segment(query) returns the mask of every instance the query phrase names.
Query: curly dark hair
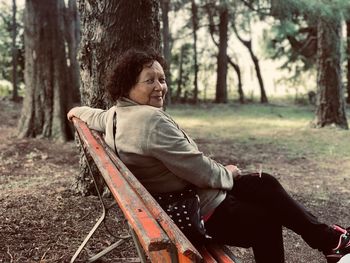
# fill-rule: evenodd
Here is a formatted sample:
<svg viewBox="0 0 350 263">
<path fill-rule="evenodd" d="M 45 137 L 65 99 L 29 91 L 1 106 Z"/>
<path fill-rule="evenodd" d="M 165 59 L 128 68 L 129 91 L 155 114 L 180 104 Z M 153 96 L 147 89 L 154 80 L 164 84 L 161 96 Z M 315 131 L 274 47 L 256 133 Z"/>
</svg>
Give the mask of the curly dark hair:
<svg viewBox="0 0 350 263">
<path fill-rule="evenodd" d="M 159 53 L 152 49 L 148 50 L 139 50 L 133 48 L 125 52 L 120 58 L 116 66 L 109 77 L 107 81 L 106 88 L 112 100 L 115 101 L 119 98 L 123 96 L 127 96 L 133 86 L 137 83 L 138 79 L 137 79 L 143 68 L 147 64 L 152 63 L 155 61 L 159 62 L 165 71 L 166 69 L 166 63 L 163 57 Z"/>
</svg>

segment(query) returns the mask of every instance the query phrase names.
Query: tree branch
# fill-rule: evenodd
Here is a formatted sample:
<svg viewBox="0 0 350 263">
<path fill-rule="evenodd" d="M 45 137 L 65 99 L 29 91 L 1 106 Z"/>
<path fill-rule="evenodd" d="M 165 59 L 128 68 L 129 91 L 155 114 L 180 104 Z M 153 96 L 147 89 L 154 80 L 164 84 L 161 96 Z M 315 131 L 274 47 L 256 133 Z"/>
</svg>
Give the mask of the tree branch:
<svg viewBox="0 0 350 263">
<path fill-rule="evenodd" d="M 232 22 L 232 27 L 239 41 L 245 46 L 249 49 L 251 49 L 251 40 L 244 40 L 239 34 L 237 29 L 234 22 L 233 24 Z"/>
<path fill-rule="evenodd" d="M 3 13 L 0 13 L 0 17 L 1 17 L 4 23 L 7 27 L 8 30 L 11 31 L 12 25 L 11 20 L 6 17 Z"/>
<path fill-rule="evenodd" d="M 260 14 L 260 15 L 267 16 L 272 16 L 271 11 L 269 8 L 255 8 L 252 4 L 245 0 L 240 0 L 241 2 L 251 10 Z M 268 11 L 265 11 L 266 10 Z"/>
</svg>

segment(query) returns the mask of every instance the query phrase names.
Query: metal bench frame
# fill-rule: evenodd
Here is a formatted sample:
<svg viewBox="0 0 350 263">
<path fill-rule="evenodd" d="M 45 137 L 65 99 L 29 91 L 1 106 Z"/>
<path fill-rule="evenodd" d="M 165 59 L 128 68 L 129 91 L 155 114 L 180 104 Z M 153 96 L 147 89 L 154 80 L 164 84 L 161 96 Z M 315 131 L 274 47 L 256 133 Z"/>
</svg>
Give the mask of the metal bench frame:
<svg viewBox="0 0 350 263">
<path fill-rule="evenodd" d="M 83 144 L 82 140 L 78 132 L 77 135 L 78 139 L 83 150 L 83 154 L 88 168 L 89 174 L 93 181 L 102 209 L 101 214 L 97 221 L 74 254 L 70 262 L 73 263 L 78 257 L 96 231 L 105 220 L 107 215 L 110 208 L 116 204 L 114 202 L 111 206 L 107 206 L 104 201 L 100 192 L 97 182 L 91 168 L 88 158 L 87 151 Z M 116 248 L 124 242 L 125 238 L 131 237 L 130 236 L 121 238 L 116 242 L 101 251 L 88 259 L 87 262 L 93 262 L 99 259 Z M 135 233 L 129 225 L 130 231 L 131 234 L 135 243 L 141 262 L 146 262 L 145 256 L 142 250 L 142 247 L 140 251 L 140 243 L 135 241 L 136 240 Z M 139 252 L 142 251 L 142 254 Z"/>
</svg>

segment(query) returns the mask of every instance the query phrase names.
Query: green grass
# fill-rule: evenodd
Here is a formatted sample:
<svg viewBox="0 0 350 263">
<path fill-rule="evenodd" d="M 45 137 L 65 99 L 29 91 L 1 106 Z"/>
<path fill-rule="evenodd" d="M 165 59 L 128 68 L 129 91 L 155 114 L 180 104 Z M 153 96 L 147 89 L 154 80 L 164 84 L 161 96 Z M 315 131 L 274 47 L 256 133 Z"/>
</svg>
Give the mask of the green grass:
<svg viewBox="0 0 350 263">
<path fill-rule="evenodd" d="M 188 131 L 195 138 L 202 138 L 227 140 L 233 143 L 246 144 L 269 144 L 286 151 L 291 156 L 311 156 L 314 158 L 337 157 L 350 157 L 350 131 L 336 128 L 326 128 L 318 129 L 312 128 L 310 124 L 314 117 L 314 113 L 312 107 L 308 106 L 282 106 L 253 104 L 241 105 L 237 104 L 219 105 L 209 105 L 211 104 L 197 107 L 183 105 L 172 107 L 167 110 L 179 124 L 183 128 Z"/>
</svg>

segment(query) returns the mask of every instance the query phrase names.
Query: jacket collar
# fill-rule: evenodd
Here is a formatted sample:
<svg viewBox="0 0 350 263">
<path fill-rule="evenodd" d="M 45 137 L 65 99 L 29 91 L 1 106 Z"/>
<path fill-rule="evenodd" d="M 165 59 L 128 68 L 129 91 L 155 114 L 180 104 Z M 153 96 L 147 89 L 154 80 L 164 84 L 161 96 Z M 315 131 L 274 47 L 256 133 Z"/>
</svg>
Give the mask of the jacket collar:
<svg viewBox="0 0 350 263">
<path fill-rule="evenodd" d="M 125 97 L 122 97 L 118 99 L 117 102 L 117 107 L 123 107 L 134 106 L 141 105 L 139 104 L 134 101 L 130 99 Z"/>
<path fill-rule="evenodd" d="M 117 107 L 124 107 L 135 106 L 139 106 L 142 105 L 130 99 L 125 97 L 122 97 L 117 100 Z M 158 108 L 162 110 L 164 109 L 162 108 Z M 151 105 L 150 107 L 152 107 Z"/>
</svg>

